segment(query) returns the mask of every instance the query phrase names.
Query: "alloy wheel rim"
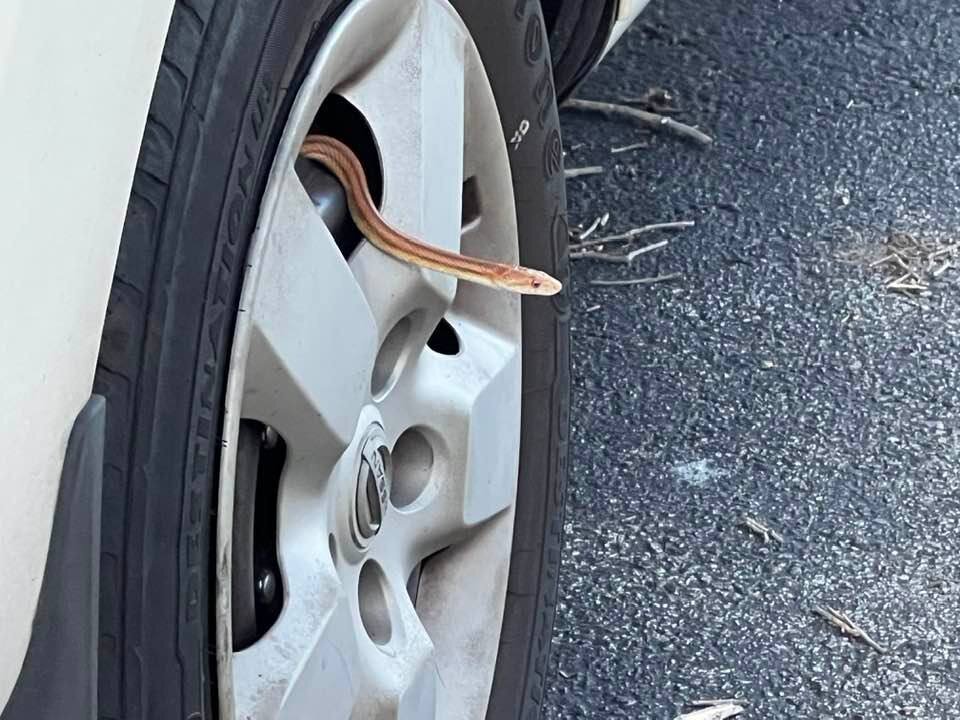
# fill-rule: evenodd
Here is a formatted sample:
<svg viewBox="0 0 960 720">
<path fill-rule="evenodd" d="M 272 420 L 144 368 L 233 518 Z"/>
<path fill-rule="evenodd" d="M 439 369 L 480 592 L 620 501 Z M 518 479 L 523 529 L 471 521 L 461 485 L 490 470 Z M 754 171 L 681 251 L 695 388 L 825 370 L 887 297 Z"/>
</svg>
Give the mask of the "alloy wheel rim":
<svg viewBox="0 0 960 720">
<path fill-rule="evenodd" d="M 227 382 L 217 530 L 217 667 L 221 715 L 226 718 L 479 718 L 485 715 L 497 652 L 508 575 L 519 453 L 520 419 L 520 299 L 397 262 L 363 242 L 346 258 L 297 172 L 297 151 L 326 99 L 333 92 L 359 110 L 375 141 L 383 182 L 382 213 L 391 223 L 438 246 L 517 263 L 518 242 L 508 156 L 493 95 L 468 31 L 446 0 L 355 0 L 331 28 L 294 103 L 262 201 L 260 221 L 250 249 Z M 273 625 L 248 648 L 234 650 L 231 629 L 231 548 L 240 420 L 260 421 L 283 438 L 287 455 L 279 483 L 276 550 L 282 578 L 283 608 Z M 438 326 L 452 338 L 440 352 L 427 346 Z"/>
</svg>

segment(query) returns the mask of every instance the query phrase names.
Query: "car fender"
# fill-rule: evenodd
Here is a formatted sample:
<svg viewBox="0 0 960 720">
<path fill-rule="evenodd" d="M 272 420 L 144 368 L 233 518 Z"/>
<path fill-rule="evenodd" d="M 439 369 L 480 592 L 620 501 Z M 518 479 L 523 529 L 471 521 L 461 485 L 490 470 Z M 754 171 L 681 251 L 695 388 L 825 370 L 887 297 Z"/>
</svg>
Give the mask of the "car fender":
<svg viewBox="0 0 960 720">
<path fill-rule="evenodd" d="M 0 612 L 4 634 L 0 666 L 0 708 L 4 707 L 19 674 L 29 640 L 46 561 L 65 450 L 74 420 L 89 399 L 106 307 L 136 161 L 174 0 L 102 0 L 94 5 L 73 0 L 6 0 L 0 25 L 0 105 L 3 109 L 0 147 L 3 169 L 0 179 L 0 297 L 5 305 L 0 316 L 0 477 Z"/>
</svg>

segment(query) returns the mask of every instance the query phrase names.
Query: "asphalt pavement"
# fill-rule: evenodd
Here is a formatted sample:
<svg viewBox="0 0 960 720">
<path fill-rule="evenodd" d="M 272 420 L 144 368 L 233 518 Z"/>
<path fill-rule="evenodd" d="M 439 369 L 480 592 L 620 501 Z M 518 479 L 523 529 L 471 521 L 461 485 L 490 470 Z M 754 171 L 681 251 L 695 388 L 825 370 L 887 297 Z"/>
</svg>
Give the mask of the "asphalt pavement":
<svg viewBox="0 0 960 720">
<path fill-rule="evenodd" d="M 689 700 L 733 696 L 750 701 L 743 718 L 956 718 L 960 709 L 960 270 L 947 267 L 918 301 L 884 287 L 891 277 L 860 259 L 875 257 L 895 233 L 947 248 L 960 238 L 960 5 L 952 0 L 655 0 L 577 96 L 612 101 L 660 86 L 676 95 L 677 119 L 711 132 L 717 142 L 707 148 L 624 121 L 570 111 L 562 112 L 568 167 L 602 165 L 604 174 L 569 180 L 570 221 L 586 225 L 609 211 L 605 234 L 661 221 L 694 220 L 695 228 L 642 239 L 671 241 L 627 266 L 584 260 L 573 262 L 574 427 L 563 568 L 545 718 L 674 718 Z M 812 610 L 821 604 L 845 612 L 886 651 L 843 636 Z M 630 287 L 594 287 L 595 279 L 650 277 L 677 272 L 676 280 Z M 767 541 L 741 524 L 745 516 L 764 523 L 784 537 Z M 609 149 L 640 141 L 650 146 L 615 155 Z"/>
</svg>

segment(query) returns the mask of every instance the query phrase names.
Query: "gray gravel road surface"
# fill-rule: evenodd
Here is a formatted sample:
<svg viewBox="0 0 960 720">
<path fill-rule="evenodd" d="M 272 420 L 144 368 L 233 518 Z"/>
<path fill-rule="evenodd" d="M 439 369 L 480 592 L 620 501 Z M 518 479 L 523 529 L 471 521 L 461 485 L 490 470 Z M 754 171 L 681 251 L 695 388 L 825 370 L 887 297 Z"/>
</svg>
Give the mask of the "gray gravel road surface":
<svg viewBox="0 0 960 720">
<path fill-rule="evenodd" d="M 920 306 L 883 288 L 883 274 L 839 259 L 879 252 L 895 231 L 947 246 L 960 236 L 960 4 L 952 0 L 858 1 L 656 0 L 578 96 L 612 101 L 659 85 L 676 93 L 680 119 L 711 131 L 717 142 L 707 149 L 624 122 L 568 111 L 563 113 L 568 166 L 603 165 L 606 173 L 569 182 L 571 223 L 587 223 L 609 210 L 607 232 L 665 220 L 696 220 L 696 228 L 671 235 L 669 247 L 637 259 L 633 268 L 584 261 L 574 263 L 574 423 L 564 565 L 545 718 L 673 718 L 690 699 L 739 696 L 751 702 L 743 718 L 960 718 L 960 300 L 955 269 L 944 271 Z M 884 655 L 842 636 L 811 611 L 821 603 L 844 610 L 888 650 Z M 648 276 L 682 272 L 678 281 L 628 289 L 589 286 L 592 279 Z M 767 523 L 785 539 L 768 543 L 738 524 L 745 514 Z M 649 139 L 648 148 L 612 156 L 610 147 Z"/>
</svg>

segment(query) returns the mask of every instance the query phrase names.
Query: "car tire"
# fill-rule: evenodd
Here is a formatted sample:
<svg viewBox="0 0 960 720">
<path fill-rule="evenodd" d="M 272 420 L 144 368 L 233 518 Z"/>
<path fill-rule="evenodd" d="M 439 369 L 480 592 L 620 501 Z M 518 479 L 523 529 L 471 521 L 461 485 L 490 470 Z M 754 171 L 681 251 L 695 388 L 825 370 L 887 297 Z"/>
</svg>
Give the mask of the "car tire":
<svg viewBox="0 0 960 720">
<path fill-rule="evenodd" d="M 94 390 L 107 400 L 100 595 L 99 717 L 129 719 L 216 718 L 213 553 L 218 470 L 225 388 L 246 255 L 279 136 L 299 86 L 328 29 L 349 3 L 327 0 L 178 0 L 175 4 L 137 164 L 104 326 Z M 490 718 L 536 718 L 544 691 L 559 571 L 569 415 L 568 300 L 566 292 L 551 299 L 524 300 L 521 446 L 516 519 L 501 642 L 488 712 Z M 492 84 L 509 150 L 518 220 L 521 262 L 567 280 L 565 200 L 561 143 L 547 43 L 538 2 L 454 2 L 478 46 Z"/>
</svg>

